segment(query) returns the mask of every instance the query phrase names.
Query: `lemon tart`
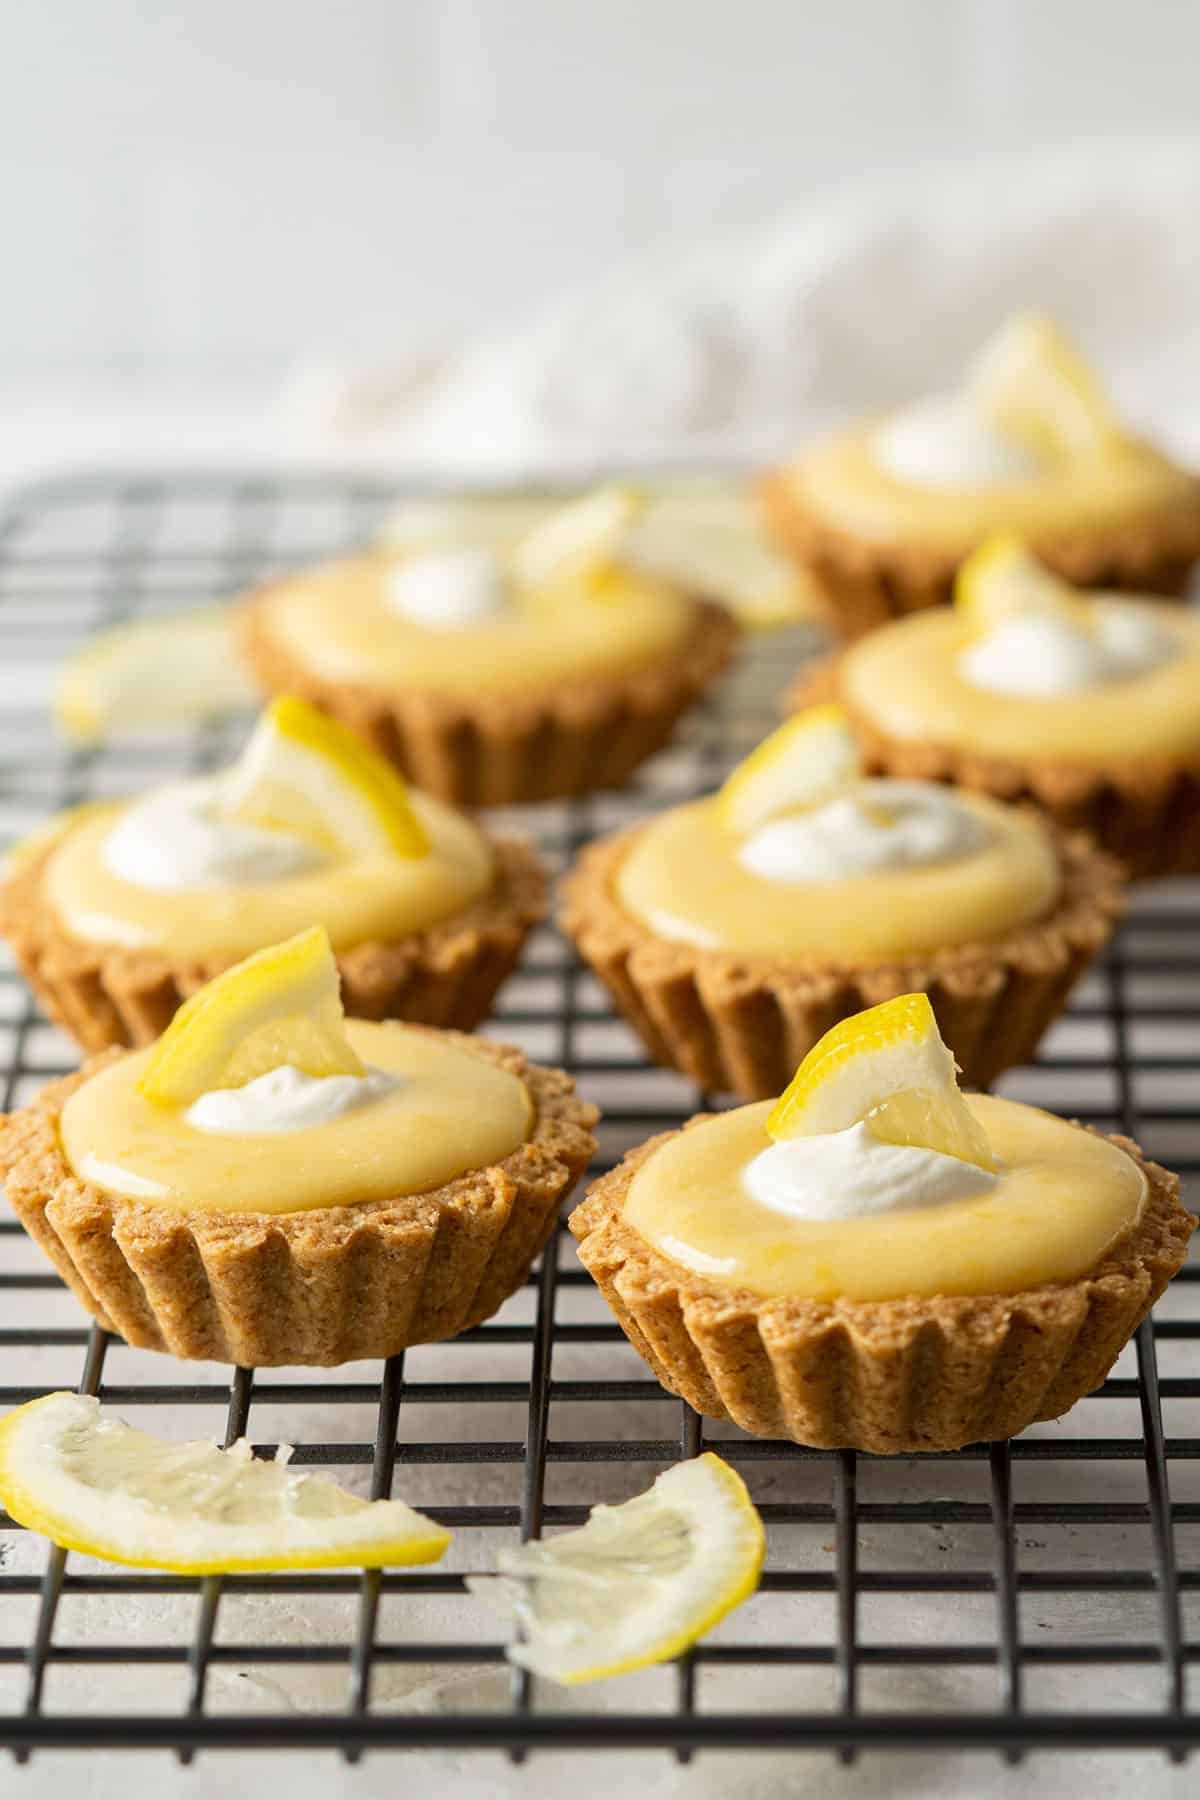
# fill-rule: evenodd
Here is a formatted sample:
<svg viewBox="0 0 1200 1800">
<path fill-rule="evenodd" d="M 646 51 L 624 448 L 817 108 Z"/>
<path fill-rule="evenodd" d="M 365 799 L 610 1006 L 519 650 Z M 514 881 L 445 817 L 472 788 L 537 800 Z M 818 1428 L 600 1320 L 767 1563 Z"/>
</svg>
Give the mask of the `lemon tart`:
<svg viewBox="0 0 1200 1800">
<path fill-rule="evenodd" d="M 495 838 L 439 800 L 408 789 L 399 773 L 346 728 L 293 697 L 280 697 L 265 713 L 237 764 L 215 775 L 167 785 L 129 802 L 90 806 L 60 818 L 16 856 L 0 895 L 0 926 L 44 1008 L 88 1050 L 146 1044 L 164 1029 L 183 999 L 237 959 L 317 921 L 326 925 L 336 950 L 347 1011 L 366 1018 L 396 1017 L 467 1030 L 481 1021 L 545 907 L 546 879 L 533 849 L 518 840 Z"/>
<path fill-rule="evenodd" d="M 815 707 L 776 732 L 737 769 L 717 795 L 674 809 L 587 848 L 566 881 L 561 923 L 656 1060 L 685 1072 L 703 1087 L 758 1098 L 777 1093 L 802 1057 L 833 1022 L 887 997 L 918 988 L 929 994 L 943 1032 L 971 1085 L 985 1086 L 1004 1069 L 1029 1058 L 1087 963 L 1108 938 L 1121 906 L 1119 870 L 1084 839 L 1049 826 L 1031 809 L 1011 808 L 983 795 L 951 793 L 934 782 L 862 779 L 855 741 L 838 707 Z"/>
<path fill-rule="evenodd" d="M 409 1023 L 344 1020 L 338 997 L 338 972 L 326 934 L 315 928 L 237 964 L 189 999 L 157 1044 L 136 1052 L 109 1051 L 44 1091 L 31 1106 L 0 1121 L 0 1171 L 11 1208 L 88 1310 L 132 1344 L 188 1357 L 256 1364 L 334 1364 L 451 1336 L 488 1317 L 519 1284 L 553 1228 L 558 1208 L 593 1154 L 595 1109 L 578 1100 L 568 1075 L 531 1066 L 517 1050 Z"/>
<path fill-rule="evenodd" d="M 961 1095 L 925 996 L 909 994 L 843 1023 L 810 1053 L 784 1098 L 699 1118 L 636 1149 L 595 1184 L 569 1221 L 581 1256 L 627 1335 L 663 1384 L 698 1410 L 761 1436 L 886 1453 L 946 1450 L 1015 1434 L 1036 1420 L 1058 1416 L 1095 1387 L 1183 1261 L 1195 1221 L 1179 1202 L 1177 1178 L 1145 1159 L 1129 1139 L 1105 1137 L 1009 1099 Z"/>
<path fill-rule="evenodd" d="M 827 622 L 840 636 L 854 637 L 895 616 L 950 601 L 956 569 L 984 538 L 998 531 L 1020 531 L 1052 569 L 1079 585 L 1178 596 L 1200 554 L 1200 482 L 1159 450 L 1123 429 L 1096 377 L 1049 319 L 1024 314 L 1010 321 L 980 353 L 959 392 L 928 398 L 819 445 L 763 483 L 764 505 L 777 536 L 815 576 Z"/>
<path fill-rule="evenodd" d="M 986 541 L 961 569 L 955 607 L 894 622 L 798 676 L 787 704 L 800 709 L 833 697 L 843 706 L 868 770 L 894 777 L 938 781 L 1006 801 L 1032 801 L 1066 829 L 1084 828 L 1136 878 L 1200 871 L 1200 616 L 1190 610 L 1112 594 L 1080 592 L 1042 568 L 1020 541 L 1006 536 Z"/>
<path fill-rule="evenodd" d="M 266 692 L 296 692 L 352 728 L 428 792 L 458 804 L 474 806 L 538 801 L 625 783 L 644 760 L 667 743 L 679 719 L 729 663 L 740 634 L 729 612 L 625 561 L 622 547 L 640 509 L 637 496 L 614 487 L 594 492 L 542 518 L 514 541 L 428 544 L 417 537 L 393 550 L 362 554 L 272 583 L 244 603 L 241 636 L 250 668 Z"/>
</svg>

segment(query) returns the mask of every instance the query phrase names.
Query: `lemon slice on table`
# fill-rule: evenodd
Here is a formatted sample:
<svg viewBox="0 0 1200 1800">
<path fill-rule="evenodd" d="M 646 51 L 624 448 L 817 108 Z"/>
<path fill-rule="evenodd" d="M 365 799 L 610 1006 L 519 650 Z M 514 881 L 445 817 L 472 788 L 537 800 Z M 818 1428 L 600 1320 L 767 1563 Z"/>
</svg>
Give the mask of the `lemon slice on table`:
<svg viewBox="0 0 1200 1800">
<path fill-rule="evenodd" d="M 152 1104 L 185 1108 L 204 1093 L 220 1088 L 237 1088 L 278 1067 L 289 1065 L 314 1078 L 365 1074 L 365 1068 L 346 1036 L 338 972 L 327 931 L 321 925 L 256 953 L 219 975 L 185 1002 L 151 1052 L 138 1089 Z"/>
<path fill-rule="evenodd" d="M 433 1562 L 443 1556 L 451 1535 L 400 1500 L 367 1501 L 340 1488 L 326 1476 L 294 1472 L 282 1458 L 269 1462 L 254 1459 L 245 1439 L 224 1451 L 211 1442 L 167 1443 L 104 1414 L 95 1398 L 59 1391 L 26 1404 L 0 1419 L 0 1498 L 13 1518 L 63 1547 L 122 1564 L 193 1574 L 334 1567 L 380 1567 Z"/>
<path fill-rule="evenodd" d="M 499 1552 L 497 1577 L 468 1578 L 468 1586 L 481 1597 L 498 1599 L 520 1628 L 520 1639 L 507 1650 L 510 1661 L 567 1686 L 631 1671 L 679 1655 L 757 1588 L 766 1544 L 762 1522 L 738 1473 L 712 1452 L 667 1469 L 648 1491 L 618 1506 L 596 1505 L 582 1528 Z"/>
<path fill-rule="evenodd" d="M 416 858 L 429 852 L 429 839 L 413 807 L 405 781 L 395 769 L 351 731 L 294 696 L 277 698 L 262 716 L 237 765 L 222 779 L 221 810 L 234 819 L 310 839 L 327 849 L 352 855 L 395 854 Z"/>
<path fill-rule="evenodd" d="M 67 660 L 56 679 L 52 712 L 59 732 L 70 741 L 88 745 L 116 735 L 167 726 L 183 727 L 205 717 L 253 705 L 256 695 L 238 657 L 232 630 L 233 612 L 227 607 L 215 606 L 117 626 L 91 639 Z"/>
<path fill-rule="evenodd" d="M 1098 378 L 1050 318 L 1035 312 L 1014 316 L 980 352 L 968 376 L 968 394 L 983 414 L 1005 435 L 1037 457 L 1053 460 L 1097 451 L 1121 439 L 1121 430 Z"/>
<path fill-rule="evenodd" d="M 769 818 L 782 812 L 818 806 L 855 780 L 859 770 L 859 752 L 841 707 L 833 703 L 817 705 L 793 717 L 766 738 L 729 776 L 718 794 L 718 817 L 727 830 L 741 834 L 748 833 Z"/>
<path fill-rule="evenodd" d="M 974 632 L 987 632 L 1006 619 L 1023 614 L 1054 616 L 1086 629 L 1091 619 L 1088 604 L 1075 590 L 1042 565 L 1025 542 L 1014 534 L 997 534 L 985 540 L 960 566 L 955 581 L 955 609 Z"/>
<path fill-rule="evenodd" d="M 992 1171 L 995 1165 L 986 1137 L 958 1089 L 955 1060 L 941 1038 L 930 1001 L 924 993 L 902 995 L 837 1023 L 809 1052 L 767 1120 L 767 1131 L 775 1141 L 840 1132 L 863 1122 L 874 1136 L 888 1143 L 924 1147 Z"/>
<path fill-rule="evenodd" d="M 553 510 L 519 540 L 513 552 L 512 567 L 517 580 L 525 587 L 539 589 L 606 566 L 623 544 L 635 519 L 641 514 L 646 503 L 643 494 L 628 485 L 610 485 L 596 490 Z"/>
</svg>

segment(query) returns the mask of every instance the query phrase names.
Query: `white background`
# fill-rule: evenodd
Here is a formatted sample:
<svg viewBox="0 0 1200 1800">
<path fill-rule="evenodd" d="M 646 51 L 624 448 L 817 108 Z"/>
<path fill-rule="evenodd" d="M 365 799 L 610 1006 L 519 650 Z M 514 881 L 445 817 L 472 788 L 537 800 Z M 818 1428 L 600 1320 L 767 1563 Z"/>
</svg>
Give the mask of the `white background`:
<svg viewBox="0 0 1200 1800">
<path fill-rule="evenodd" d="M 298 350 L 387 355 L 521 313 L 541 297 L 631 260 L 744 229 L 850 185 L 894 180 L 1003 152 L 1180 131 L 1197 119 L 1200 7 L 1187 0 L 836 0 L 343 0 L 0 0 L 0 217 L 0 382 L 200 374 L 233 381 L 268 381 Z"/>
</svg>

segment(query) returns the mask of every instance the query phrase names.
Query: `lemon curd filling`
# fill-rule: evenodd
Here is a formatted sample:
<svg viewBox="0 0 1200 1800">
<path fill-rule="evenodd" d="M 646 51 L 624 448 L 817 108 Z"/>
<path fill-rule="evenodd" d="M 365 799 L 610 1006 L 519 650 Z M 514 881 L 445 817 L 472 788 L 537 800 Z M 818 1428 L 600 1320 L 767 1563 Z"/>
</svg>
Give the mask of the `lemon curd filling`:
<svg viewBox="0 0 1200 1800">
<path fill-rule="evenodd" d="M 1046 464 L 1026 479 L 1011 478 L 988 485 L 928 485 L 900 479 L 877 461 L 873 443 L 882 421 L 877 420 L 810 452 L 792 467 L 788 479 L 798 502 L 809 512 L 860 540 L 882 543 L 916 543 L 964 553 L 981 538 L 996 531 L 1018 531 L 1036 540 L 1079 529 L 1111 528 L 1188 499 L 1193 491 L 1189 476 L 1151 446 L 1135 440 L 1118 439 L 1088 452 Z"/>
<path fill-rule="evenodd" d="M 1148 1196 L 1145 1176 L 1131 1158 L 1111 1143 L 1032 1107 L 993 1097 L 970 1095 L 965 1102 L 988 1137 L 997 1163 L 998 1180 L 968 1197 L 843 1219 L 800 1219 L 754 1200 L 744 1186 L 744 1171 L 772 1144 L 765 1128 L 773 1103 L 747 1105 L 683 1132 L 655 1152 L 633 1177 L 624 1205 L 623 1220 L 657 1251 L 699 1275 L 767 1296 L 827 1301 L 1008 1293 L 1046 1281 L 1077 1279 L 1097 1264 L 1120 1236 L 1138 1220 Z"/>
<path fill-rule="evenodd" d="M 848 649 L 841 665 L 842 694 L 848 706 L 893 738 L 953 747 L 977 754 L 1024 761 L 1033 755 L 1103 766 L 1115 757 L 1193 757 L 1200 752 L 1200 618 L 1176 607 L 1139 601 L 1174 652 L 1143 672 L 1048 696 L 999 692 L 969 681 L 962 660 L 972 640 L 968 625 L 952 610 L 935 610 L 888 625 Z"/>
<path fill-rule="evenodd" d="M 487 890 L 494 876 L 494 857 L 485 835 L 466 818 L 429 797 L 414 792 L 410 801 L 431 843 L 427 854 L 409 857 L 391 853 L 322 856 L 314 865 L 279 877 L 168 891 L 123 879 L 109 866 L 104 845 L 126 810 L 118 806 L 88 815 L 70 830 L 46 864 L 43 895 L 69 934 L 84 940 L 187 957 L 238 958 L 262 946 L 288 938 L 318 920 L 326 925 L 335 950 L 417 931 L 462 908 Z"/>
<path fill-rule="evenodd" d="M 527 1139 L 534 1119 L 528 1090 L 515 1076 L 464 1049 L 403 1025 L 349 1020 L 344 1027 L 351 1044 L 368 1068 L 391 1079 L 375 1097 L 311 1128 L 262 1135 L 217 1133 L 191 1126 L 181 1111 L 149 1102 L 137 1085 L 152 1050 L 135 1053 L 103 1068 L 72 1095 L 63 1109 L 60 1126 L 62 1149 L 74 1173 L 106 1191 L 186 1211 L 279 1213 L 303 1211 L 420 1193 L 507 1157 Z"/>
<path fill-rule="evenodd" d="M 821 880 L 776 880 L 754 872 L 741 857 L 742 840 L 723 826 L 717 801 L 712 798 L 674 809 L 651 821 L 635 838 L 615 877 L 615 899 L 661 937 L 705 948 L 764 955 L 810 955 L 829 959 L 882 960 L 990 938 L 1047 913 L 1056 900 L 1060 879 L 1056 854 L 1045 832 L 1028 817 L 983 798 L 964 794 L 954 797 L 979 828 L 975 847 L 960 855 L 910 866 L 874 869 L 867 875 Z M 887 783 L 872 783 L 869 789 L 886 792 Z"/>
<path fill-rule="evenodd" d="M 281 583 L 262 600 L 265 621 L 293 655 L 324 678 L 384 687 L 457 695 L 510 694 L 580 677 L 623 674 L 663 659 L 682 641 L 691 620 L 691 602 L 676 588 L 630 569 L 609 569 L 601 576 L 569 578 L 543 589 L 509 591 L 504 605 L 459 623 L 427 624 L 399 611 L 389 600 L 390 587 L 404 571 L 403 558 L 371 554 L 343 560 Z"/>
</svg>

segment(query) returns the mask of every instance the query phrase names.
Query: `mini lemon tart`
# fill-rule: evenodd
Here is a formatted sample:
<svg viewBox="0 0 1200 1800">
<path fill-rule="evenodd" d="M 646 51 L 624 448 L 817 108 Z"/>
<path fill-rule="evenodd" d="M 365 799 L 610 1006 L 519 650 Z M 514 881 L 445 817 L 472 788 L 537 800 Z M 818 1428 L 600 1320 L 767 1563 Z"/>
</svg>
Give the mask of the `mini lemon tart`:
<svg viewBox="0 0 1200 1800">
<path fill-rule="evenodd" d="M 813 1049 L 782 1099 L 694 1120 L 637 1148 L 595 1185 L 569 1221 L 582 1257 L 631 1342 L 666 1387 L 704 1414 L 732 1421 L 752 1434 L 881 1453 L 935 1451 L 1013 1435 L 1038 1419 L 1056 1417 L 1101 1383 L 1121 1349 L 1184 1260 L 1195 1221 L 1179 1202 L 1177 1178 L 1144 1159 L 1129 1139 L 1102 1136 L 1008 1099 L 961 1095 L 926 997 L 909 994 L 843 1022 Z"/>
<path fill-rule="evenodd" d="M 348 1012 L 471 1030 L 486 1015 L 497 990 L 514 966 L 530 929 L 545 913 L 546 880 L 535 852 L 521 841 L 491 837 L 466 817 L 427 795 L 408 791 L 399 773 L 344 727 L 295 698 L 281 698 L 265 713 L 237 765 L 213 776 L 167 785 L 131 802 L 87 806 L 58 820 L 17 855 L 0 895 L 0 926 L 44 1008 L 88 1050 L 148 1043 L 166 1027 L 182 1000 L 229 964 L 318 920 L 327 927 L 337 955 Z"/>
<path fill-rule="evenodd" d="M 1158 450 L 1123 430 L 1096 378 L 1048 319 L 1025 314 L 1010 321 L 979 355 L 960 392 L 929 398 L 823 443 L 764 482 L 764 503 L 777 535 L 817 578 L 828 623 L 841 636 L 854 637 L 895 616 L 950 601 L 956 568 L 983 539 L 998 531 L 1017 531 L 1030 540 L 1045 564 L 1078 585 L 1178 596 L 1200 554 L 1200 482 Z"/>
<path fill-rule="evenodd" d="M 267 692 L 296 692 L 351 727 L 428 792 L 458 804 L 474 806 L 538 801 L 625 783 L 644 760 L 665 745 L 682 715 L 730 662 L 740 631 L 728 611 L 629 564 L 621 554 L 639 502 L 623 489 L 603 489 L 550 514 L 514 542 L 424 543 L 418 533 L 406 547 L 352 557 L 272 584 L 246 601 L 241 640 L 252 671 Z"/>
<path fill-rule="evenodd" d="M 860 744 L 866 769 L 889 776 L 948 782 L 981 795 L 1034 802 L 1065 828 L 1085 828 L 1137 878 L 1200 871 L 1200 616 L 1190 610 L 1105 594 L 1081 594 L 1042 568 L 1018 539 L 989 539 L 961 569 L 955 608 L 894 622 L 846 649 L 839 657 L 803 671 L 787 699 L 797 709 L 836 695 Z"/>
<path fill-rule="evenodd" d="M 833 1022 L 877 1001 L 918 987 L 929 994 L 944 1034 L 972 1085 L 986 1086 L 1003 1069 L 1028 1059 L 1082 971 L 1110 934 L 1121 905 L 1118 869 L 1081 837 L 1059 832 L 1034 813 L 923 781 L 863 780 L 854 740 L 838 707 L 826 704 L 792 720 L 759 747 L 713 797 L 671 810 L 587 849 L 565 883 L 562 924 L 655 1058 L 688 1074 L 703 1087 L 758 1099 L 778 1092 L 800 1059 Z"/>
<path fill-rule="evenodd" d="M 136 1346 L 248 1365 L 336 1364 L 454 1335 L 488 1317 L 521 1282 L 553 1227 L 560 1205 L 592 1155 L 595 1110 L 578 1099 L 568 1075 L 531 1066 L 517 1051 L 427 1026 L 343 1019 L 335 961 L 325 932 L 315 928 L 239 963 L 190 998 L 156 1045 L 134 1053 L 107 1052 L 0 1123 L 0 1171 L 12 1209 L 91 1313 Z"/>
</svg>

